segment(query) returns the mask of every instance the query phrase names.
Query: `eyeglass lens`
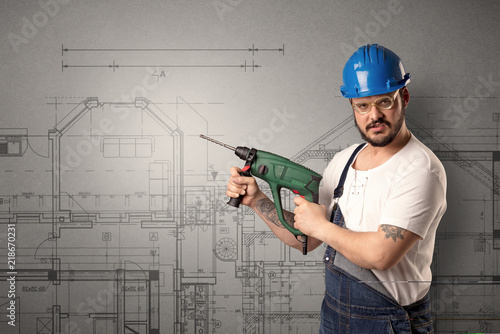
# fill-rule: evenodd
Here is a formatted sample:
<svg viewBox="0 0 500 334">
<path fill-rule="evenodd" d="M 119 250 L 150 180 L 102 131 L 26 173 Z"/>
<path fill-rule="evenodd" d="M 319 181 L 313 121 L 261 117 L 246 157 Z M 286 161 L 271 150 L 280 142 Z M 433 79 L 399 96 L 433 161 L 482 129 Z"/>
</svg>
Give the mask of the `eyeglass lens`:
<svg viewBox="0 0 500 334">
<path fill-rule="evenodd" d="M 388 96 L 383 96 L 379 98 L 373 102 L 358 102 L 354 104 L 354 106 L 357 110 L 358 112 L 363 113 L 368 113 L 371 109 L 373 105 L 380 109 L 386 110 L 392 108 L 397 91 L 395 95 L 394 93 L 394 97 Z"/>
</svg>

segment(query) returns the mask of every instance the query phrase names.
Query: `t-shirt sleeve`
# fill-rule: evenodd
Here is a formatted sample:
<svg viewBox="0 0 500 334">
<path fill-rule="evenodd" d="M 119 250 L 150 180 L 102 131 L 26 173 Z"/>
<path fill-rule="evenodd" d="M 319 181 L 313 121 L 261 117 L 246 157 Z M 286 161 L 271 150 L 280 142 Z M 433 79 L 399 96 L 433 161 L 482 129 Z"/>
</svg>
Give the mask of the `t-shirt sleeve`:
<svg viewBox="0 0 500 334">
<path fill-rule="evenodd" d="M 417 168 L 412 170 L 395 182 L 389 196 L 383 211 L 380 224 L 385 224 L 397 226 L 413 232 L 424 239 L 430 226 L 445 208 L 446 204 L 445 195 L 445 187 L 438 174 L 423 168 Z"/>
</svg>

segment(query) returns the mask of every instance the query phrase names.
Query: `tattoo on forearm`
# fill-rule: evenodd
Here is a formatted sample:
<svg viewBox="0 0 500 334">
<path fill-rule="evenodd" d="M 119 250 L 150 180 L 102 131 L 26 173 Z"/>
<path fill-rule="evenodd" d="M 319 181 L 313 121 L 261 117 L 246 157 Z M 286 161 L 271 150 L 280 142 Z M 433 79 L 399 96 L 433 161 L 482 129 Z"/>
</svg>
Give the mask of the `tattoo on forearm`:
<svg viewBox="0 0 500 334">
<path fill-rule="evenodd" d="M 294 214 L 291 212 L 284 210 L 283 212 L 285 221 L 289 224 L 288 225 L 292 227 L 292 228 L 296 228 L 294 226 L 295 221 L 294 220 Z"/>
<path fill-rule="evenodd" d="M 404 236 L 403 236 L 406 231 L 405 229 L 396 226 L 390 225 L 380 225 L 381 230 L 385 232 L 385 239 L 392 238 L 396 243 L 397 239 L 404 239 Z"/>
<path fill-rule="evenodd" d="M 279 219 L 274 203 L 268 198 L 258 200 L 256 207 L 263 215 L 267 220 L 271 222 L 278 227 L 285 228 Z M 284 211 L 284 217 L 291 227 L 294 223 L 294 214 L 288 211 Z"/>
</svg>

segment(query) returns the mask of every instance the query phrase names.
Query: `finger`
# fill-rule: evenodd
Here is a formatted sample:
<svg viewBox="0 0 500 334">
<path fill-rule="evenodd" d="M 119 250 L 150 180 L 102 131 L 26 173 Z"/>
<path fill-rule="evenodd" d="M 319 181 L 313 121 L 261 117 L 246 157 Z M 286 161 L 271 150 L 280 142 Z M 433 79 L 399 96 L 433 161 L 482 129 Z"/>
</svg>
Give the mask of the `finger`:
<svg viewBox="0 0 500 334">
<path fill-rule="evenodd" d="M 230 177 L 230 181 L 229 184 L 234 185 L 234 186 L 242 189 L 246 189 L 248 187 L 248 183 L 251 181 L 247 180 L 250 178 L 240 177 L 241 176 L 236 177 L 232 177 L 234 176 Z"/>
<path fill-rule="evenodd" d="M 303 204 L 307 203 L 309 202 L 305 199 L 299 196 L 296 196 L 294 199 L 294 203 L 298 206 L 302 205 Z"/>
<path fill-rule="evenodd" d="M 238 194 L 243 194 L 245 193 L 246 185 L 241 185 L 230 182 L 227 186 L 228 191 Z"/>
<path fill-rule="evenodd" d="M 232 176 L 240 176 L 241 169 L 237 167 L 234 167 L 234 166 L 230 168 L 231 177 Z"/>
<path fill-rule="evenodd" d="M 234 191 L 227 190 L 226 193 L 227 196 L 230 197 L 235 198 L 239 197 L 239 196 L 244 194 L 244 190 L 243 193 L 243 194 L 236 192 L 232 192 Z"/>
<path fill-rule="evenodd" d="M 295 216 L 294 219 L 295 217 L 295 221 L 297 220 L 299 213 L 299 206 L 296 206 L 293 212 Z"/>
</svg>

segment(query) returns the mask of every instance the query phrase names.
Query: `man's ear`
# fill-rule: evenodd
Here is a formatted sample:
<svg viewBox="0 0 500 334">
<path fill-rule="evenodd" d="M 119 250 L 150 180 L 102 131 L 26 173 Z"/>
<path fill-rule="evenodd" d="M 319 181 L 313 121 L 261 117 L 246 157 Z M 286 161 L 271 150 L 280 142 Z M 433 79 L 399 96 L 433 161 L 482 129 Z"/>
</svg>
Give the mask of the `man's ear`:
<svg viewBox="0 0 500 334">
<path fill-rule="evenodd" d="M 410 97 L 409 92 L 406 86 L 402 88 L 401 89 L 401 93 L 402 99 L 404 102 L 404 107 L 406 108 L 408 105 Z"/>
</svg>

